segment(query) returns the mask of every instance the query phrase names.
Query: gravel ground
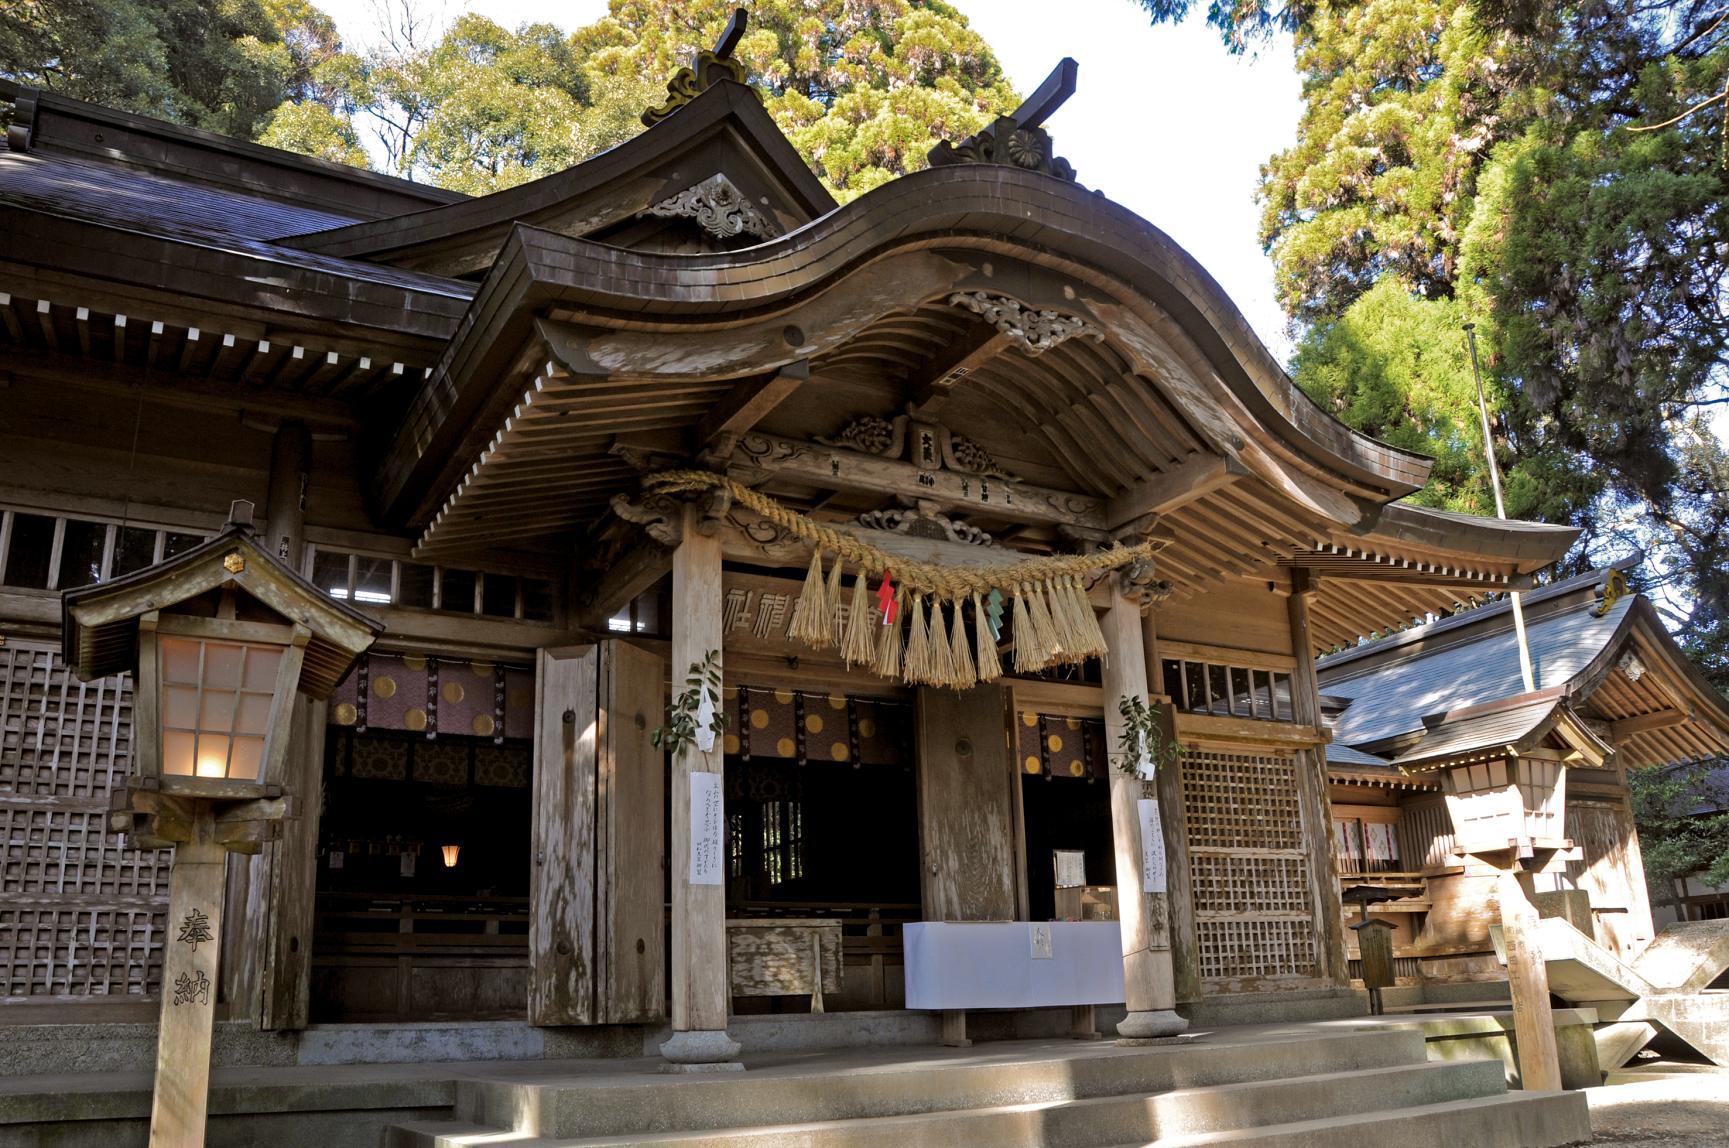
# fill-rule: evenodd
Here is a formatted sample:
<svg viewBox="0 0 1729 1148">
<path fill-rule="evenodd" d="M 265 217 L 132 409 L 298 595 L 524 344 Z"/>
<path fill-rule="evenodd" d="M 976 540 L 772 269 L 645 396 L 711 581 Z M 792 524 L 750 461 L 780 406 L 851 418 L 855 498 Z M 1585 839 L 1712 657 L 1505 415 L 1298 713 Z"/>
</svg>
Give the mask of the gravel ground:
<svg viewBox="0 0 1729 1148">
<path fill-rule="evenodd" d="M 1655 1077 L 1651 1080 L 1587 1089 L 1595 1135 L 1592 1145 L 1637 1145 L 1646 1148 L 1729 1148 L 1729 1070 L 1708 1069 Z"/>
</svg>

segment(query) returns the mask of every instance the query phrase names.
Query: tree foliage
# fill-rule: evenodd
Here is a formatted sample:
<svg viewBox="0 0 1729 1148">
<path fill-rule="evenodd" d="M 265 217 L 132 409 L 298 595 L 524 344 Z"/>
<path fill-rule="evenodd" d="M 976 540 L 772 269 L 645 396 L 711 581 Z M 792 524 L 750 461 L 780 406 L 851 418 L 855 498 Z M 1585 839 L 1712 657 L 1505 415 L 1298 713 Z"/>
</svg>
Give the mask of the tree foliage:
<svg viewBox="0 0 1729 1148">
<path fill-rule="evenodd" d="M 568 34 L 551 24 L 525 24 L 511 30 L 470 11 L 436 33 L 430 10 L 411 0 L 380 0 L 380 44 L 364 54 L 345 47 L 332 20 L 308 0 L 115 0 L 15 0 L 21 8 L 0 7 L 0 74 L 94 100 L 341 162 L 365 165 L 364 135 L 376 136 L 388 171 L 470 193 L 492 191 L 560 170 L 641 131 L 640 113 L 664 101 L 666 82 L 698 49 L 711 47 L 736 6 L 732 0 L 613 0 L 605 18 Z M 960 139 L 1016 105 L 1017 97 L 990 48 L 946 0 L 763 0 L 751 6 L 750 28 L 735 52 L 780 127 L 837 198 L 848 199 L 923 164 L 937 138 Z"/>
<path fill-rule="evenodd" d="M 288 91 L 294 69 L 294 51 L 273 17 L 271 0 L 14 0 L 0 7 L 0 76 L 117 108 L 144 113 L 243 138 L 253 138 Z"/>
<path fill-rule="evenodd" d="M 1281 6 L 1261 0 L 1217 1 L 1207 15 L 1233 47 L 1255 47 L 1288 30 L 1304 88 L 1297 142 L 1262 168 L 1262 239 L 1274 260 L 1277 290 L 1301 340 L 1293 365 L 1299 384 L 1355 427 L 1437 455 L 1436 480 L 1422 500 L 1481 513 L 1491 508 L 1462 324 L 1475 323 L 1494 419 L 1495 450 L 1509 481 L 1508 513 L 1582 525 L 1586 532 L 1572 564 L 1638 551 L 1646 557 L 1635 578 L 1666 610 L 1677 635 L 1721 686 L 1729 680 L 1729 457 L 1705 417 L 1728 402 L 1729 313 L 1725 309 L 1729 118 L 1722 95 L 1729 72 L 1729 21 L 1704 3 L 1612 0 L 1326 0 Z M 1190 0 L 1140 0 L 1155 20 L 1182 17 Z"/>
<path fill-rule="evenodd" d="M 1653 900 L 1672 904 L 1675 900 L 1675 882 L 1682 877 L 1695 876 L 1710 886 L 1729 886 L 1729 788 L 1721 771 L 1715 773 L 1698 764 L 1673 768 L 1637 770 L 1629 772 L 1628 782 L 1645 870 Z"/>
<path fill-rule="evenodd" d="M 526 25 L 512 32 L 476 15 L 461 16 L 435 45 L 421 46 L 402 22 L 391 46 L 367 61 L 374 85 L 372 109 L 387 123 L 392 163 L 400 170 L 469 192 L 501 187 L 556 170 L 641 131 L 639 114 L 665 100 L 665 83 L 698 49 L 711 47 L 734 8 L 729 0 L 613 0 L 608 16 L 565 37 L 548 25 Z M 920 166 L 936 137 L 959 139 L 1015 105 L 1015 95 L 988 46 L 953 7 L 935 0 L 766 0 L 752 6 L 750 29 L 735 51 L 774 118 L 830 189 L 844 199 Z"/>
</svg>

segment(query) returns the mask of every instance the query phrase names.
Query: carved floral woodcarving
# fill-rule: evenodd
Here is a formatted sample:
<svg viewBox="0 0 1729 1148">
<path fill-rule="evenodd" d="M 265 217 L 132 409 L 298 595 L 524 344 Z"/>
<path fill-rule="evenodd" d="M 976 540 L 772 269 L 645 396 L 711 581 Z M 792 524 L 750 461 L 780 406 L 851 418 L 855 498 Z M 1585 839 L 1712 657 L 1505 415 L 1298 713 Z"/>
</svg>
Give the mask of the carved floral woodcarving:
<svg viewBox="0 0 1729 1148">
<path fill-rule="evenodd" d="M 645 214 L 660 217 L 691 218 L 708 233 L 720 239 L 731 239 L 745 233 L 765 240 L 780 235 L 780 228 L 723 174 L 718 173 L 649 208 Z"/>
<path fill-rule="evenodd" d="M 1080 317 L 1049 309 L 1032 308 L 1010 297 L 978 291 L 951 293 L 948 303 L 971 310 L 993 325 L 1001 334 L 1006 335 L 1030 355 L 1036 355 L 1077 336 L 1103 342 L 1103 332 Z"/>
</svg>

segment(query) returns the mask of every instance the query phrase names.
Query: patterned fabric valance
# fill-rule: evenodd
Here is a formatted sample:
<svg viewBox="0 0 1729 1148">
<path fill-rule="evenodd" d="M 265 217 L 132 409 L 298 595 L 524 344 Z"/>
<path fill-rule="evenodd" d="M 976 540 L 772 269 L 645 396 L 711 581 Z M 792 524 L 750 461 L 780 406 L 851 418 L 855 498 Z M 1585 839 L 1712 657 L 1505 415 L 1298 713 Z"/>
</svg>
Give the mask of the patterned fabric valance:
<svg viewBox="0 0 1729 1148">
<path fill-rule="evenodd" d="M 901 765 L 912 761 L 913 708 L 910 704 L 842 695 L 756 687 L 728 688 L 723 692 L 728 714 L 725 753 L 749 760 L 753 758 L 789 759 L 802 765 L 809 761 L 858 765 Z"/>
<path fill-rule="evenodd" d="M 533 730 L 534 678 L 532 669 L 488 662 L 415 655 L 375 654 L 364 656 L 330 698 L 329 722 L 365 733 L 369 729 L 411 731 L 435 740 L 438 733 L 490 737 L 498 744 L 509 738 L 530 738 Z"/>
<path fill-rule="evenodd" d="M 1100 719 L 1041 714 L 1028 710 L 1016 714 L 1016 758 L 1025 774 L 1057 778 L 1108 780 L 1109 769 L 1104 722 Z"/>
</svg>

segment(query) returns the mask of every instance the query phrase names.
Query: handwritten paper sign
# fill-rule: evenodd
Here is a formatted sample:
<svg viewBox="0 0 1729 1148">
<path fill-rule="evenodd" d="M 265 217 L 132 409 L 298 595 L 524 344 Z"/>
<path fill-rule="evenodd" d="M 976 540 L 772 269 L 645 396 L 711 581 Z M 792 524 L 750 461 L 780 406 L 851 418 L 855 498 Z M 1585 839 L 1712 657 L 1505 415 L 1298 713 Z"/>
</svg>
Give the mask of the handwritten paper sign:
<svg viewBox="0 0 1729 1148">
<path fill-rule="evenodd" d="M 690 773 L 690 857 L 689 880 L 692 885 L 720 885 L 724 883 L 725 832 L 723 782 L 721 773 L 699 772 Z"/>
<path fill-rule="evenodd" d="M 1085 886 L 1085 853 L 1081 850 L 1060 850 L 1054 850 L 1055 887 L 1060 888 L 1073 888 Z"/>
<path fill-rule="evenodd" d="M 1029 936 L 1032 960 L 1050 960 L 1054 958 L 1052 926 L 1049 922 L 1037 922 L 1029 924 Z"/>
<path fill-rule="evenodd" d="M 1165 844 L 1159 814 L 1159 808 L 1157 799 L 1139 799 L 1137 803 L 1139 816 L 1142 857 L 1142 877 L 1143 893 L 1167 893 L 1167 868 Z"/>
</svg>

